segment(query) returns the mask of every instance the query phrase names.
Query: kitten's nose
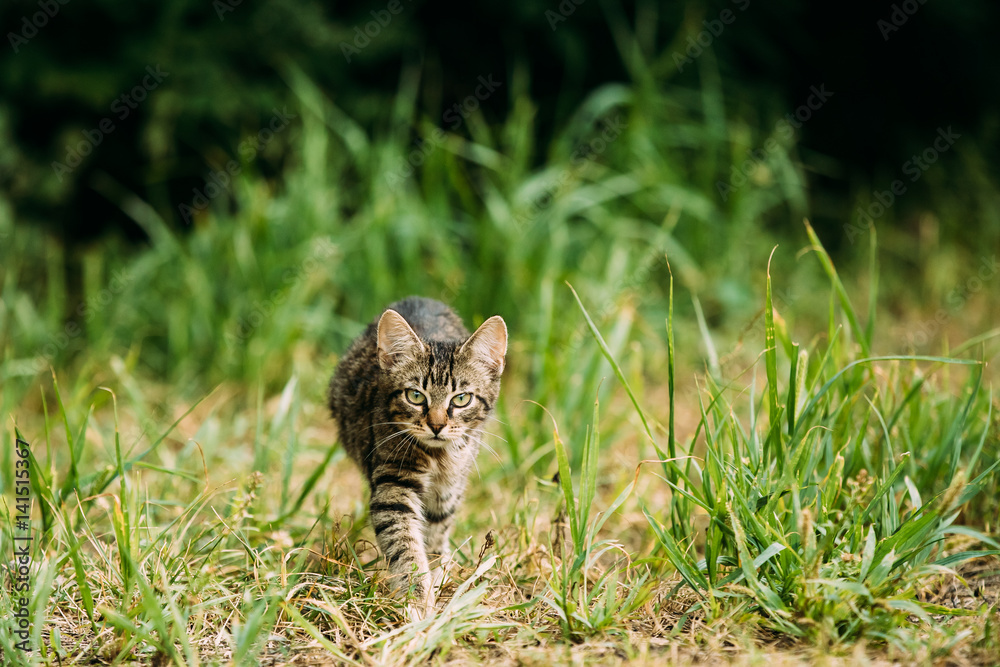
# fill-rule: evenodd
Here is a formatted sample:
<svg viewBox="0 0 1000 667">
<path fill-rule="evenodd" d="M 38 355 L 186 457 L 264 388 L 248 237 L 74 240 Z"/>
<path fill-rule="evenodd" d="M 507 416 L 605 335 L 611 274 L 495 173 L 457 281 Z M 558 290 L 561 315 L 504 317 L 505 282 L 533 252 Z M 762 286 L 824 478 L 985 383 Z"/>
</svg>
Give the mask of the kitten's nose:
<svg viewBox="0 0 1000 667">
<path fill-rule="evenodd" d="M 429 410 L 427 417 L 427 422 L 428 426 L 436 437 L 448 423 L 448 416 L 446 410 L 439 406 L 435 406 Z"/>
</svg>

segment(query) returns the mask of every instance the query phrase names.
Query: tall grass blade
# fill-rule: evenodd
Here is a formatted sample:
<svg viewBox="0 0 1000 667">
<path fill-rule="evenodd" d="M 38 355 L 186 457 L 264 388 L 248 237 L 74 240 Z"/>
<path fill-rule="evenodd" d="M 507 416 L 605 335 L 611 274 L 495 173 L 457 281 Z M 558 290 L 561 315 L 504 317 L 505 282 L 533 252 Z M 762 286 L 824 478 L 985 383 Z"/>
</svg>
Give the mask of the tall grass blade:
<svg viewBox="0 0 1000 667">
<path fill-rule="evenodd" d="M 571 525 L 571 532 L 574 542 L 578 549 L 582 546 L 578 540 L 580 533 L 577 510 L 574 496 L 572 479 L 568 456 L 564 445 L 557 429 L 553 428 L 554 444 L 558 467 L 560 485 L 566 505 L 566 509 Z"/>
<path fill-rule="evenodd" d="M 780 427 L 780 418 L 777 394 L 777 349 L 776 345 L 770 267 L 771 260 L 776 250 L 776 246 L 771 252 L 768 262 L 766 281 L 765 310 L 765 361 L 768 384 L 769 429 L 765 445 L 764 460 L 769 461 L 771 455 L 776 459 L 778 474 L 784 474 L 784 449 L 781 442 Z"/>
<path fill-rule="evenodd" d="M 662 459 L 665 457 L 652 433 L 645 415 L 624 375 L 603 338 L 572 285 L 567 283 L 583 314 L 589 328 L 605 357 L 611 365 L 617 377 L 627 393 L 642 424 L 645 434 L 653 445 L 658 457 Z"/>
<path fill-rule="evenodd" d="M 862 355 L 866 357 L 871 356 L 871 342 L 860 326 L 846 290 L 826 250 L 808 221 L 804 220 L 807 234 L 823 268 L 829 278 L 850 326 L 851 330 L 861 347 Z"/>
<path fill-rule="evenodd" d="M 668 374 L 667 380 L 668 384 L 668 455 L 672 458 L 677 458 L 676 443 L 675 418 L 675 357 L 673 316 L 674 312 L 673 274 L 668 260 L 667 265 L 669 278 L 668 297 L 668 311 L 666 324 L 667 334 Z"/>
</svg>

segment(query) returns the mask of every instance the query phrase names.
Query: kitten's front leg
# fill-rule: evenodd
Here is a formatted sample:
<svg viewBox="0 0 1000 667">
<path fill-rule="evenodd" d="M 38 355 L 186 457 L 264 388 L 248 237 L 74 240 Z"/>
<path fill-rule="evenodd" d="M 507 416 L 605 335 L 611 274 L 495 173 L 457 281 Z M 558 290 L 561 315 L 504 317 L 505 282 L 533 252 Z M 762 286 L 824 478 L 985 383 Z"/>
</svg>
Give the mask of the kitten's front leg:
<svg viewBox="0 0 1000 667">
<path fill-rule="evenodd" d="M 440 587 L 446 576 L 452 561 L 452 555 L 449 544 L 450 525 L 434 524 L 429 523 L 427 529 L 426 550 L 429 561 L 432 565 L 431 574 L 431 584 L 435 592 Z"/>
<path fill-rule="evenodd" d="M 430 495 L 424 514 L 426 524 L 425 541 L 426 552 L 429 558 L 439 557 L 435 562 L 435 566 L 432 572 L 432 585 L 436 589 L 441 585 L 451 564 L 450 535 L 451 529 L 454 522 L 454 514 L 461 501 L 461 496 L 457 494 L 447 494 L 443 496 L 435 493 Z"/>
<path fill-rule="evenodd" d="M 403 478 L 393 473 L 376 470 L 374 475 L 370 512 L 370 517 L 379 547 L 387 562 L 391 587 L 396 595 L 401 597 L 406 594 L 412 580 L 419 614 L 428 613 L 433 607 L 433 593 L 423 535 L 423 510 L 418 493 L 420 486 L 419 480 Z"/>
</svg>

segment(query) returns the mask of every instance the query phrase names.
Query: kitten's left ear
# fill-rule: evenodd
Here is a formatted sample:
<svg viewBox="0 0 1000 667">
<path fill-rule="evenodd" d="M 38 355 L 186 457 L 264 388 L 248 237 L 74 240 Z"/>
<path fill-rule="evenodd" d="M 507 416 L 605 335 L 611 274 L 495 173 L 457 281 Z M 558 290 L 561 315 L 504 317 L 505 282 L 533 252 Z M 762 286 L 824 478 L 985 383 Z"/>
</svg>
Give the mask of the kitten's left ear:
<svg viewBox="0 0 1000 667">
<path fill-rule="evenodd" d="M 508 335 L 506 325 L 502 317 L 498 315 L 486 320 L 462 346 L 459 353 L 468 353 L 485 361 L 499 376 L 504 369 Z"/>
</svg>

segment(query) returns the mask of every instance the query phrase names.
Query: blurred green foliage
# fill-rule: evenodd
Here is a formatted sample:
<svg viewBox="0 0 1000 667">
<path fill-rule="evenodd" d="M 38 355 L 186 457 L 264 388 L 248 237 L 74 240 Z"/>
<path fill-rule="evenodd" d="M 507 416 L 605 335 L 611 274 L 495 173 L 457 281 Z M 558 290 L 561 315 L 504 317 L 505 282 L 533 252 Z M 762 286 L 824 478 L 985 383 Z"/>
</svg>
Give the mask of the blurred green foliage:
<svg viewBox="0 0 1000 667">
<path fill-rule="evenodd" d="M 342 9 L 309 2 L 246 2 L 230 7 L 179 1 L 160 3 L 66 3 L 13 56 L 0 60 L 0 167 L 5 186 L 0 201 L 3 309 L 0 318 L 4 381 L 23 390 L 49 363 L 61 368 L 86 346 L 91 361 L 118 355 L 156 377 L 203 386 L 226 378 L 280 387 L 289 367 L 340 349 L 385 303 L 414 292 L 451 301 L 469 319 L 503 312 L 516 330 L 530 386 L 548 395 L 574 370 L 582 337 L 579 321 L 568 320 L 566 280 L 572 282 L 599 316 L 607 317 L 632 298 L 655 319 L 663 317 L 667 254 L 680 285 L 697 300 L 678 309 L 712 329 L 737 330 L 757 314 L 762 259 L 775 243 L 787 243 L 775 260 L 788 283 L 775 289 L 779 309 L 794 306 L 802 318 L 825 307 L 810 296 L 815 272 L 796 266 L 794 250 L 805 242 L 801 222 L 830 192 L 814 192 L 815 152 L 800 147 L 801 133 L 779 131 L 781 119 L 811 88 L 756 104 L 751 84 L 734 83 L 734 59 L 753 31 L 724 33 L 688 61 L 678 59 L 729 4 L 584 3 L 555 25 L 547 18 L 552 3 L 522 2 L 505 13 L 497 4 L 452 11 L 437 25 L 427 4 L 409 3 L 348 64 L 342 47 L 381 15 L 382 5 Z M 911 298 L 940 301 L 1000 235 L 995 190 L 985 151 L 971 135 L 948 155 L 969 178 L 961 192 L 952 187 L 948 168 L 929 169 L 922 183 L 935 194 L 935 207 L 911 219 L 895 206 L 876 222 L 885 276 L 903 286 L 915 273 L 928 279 Z M 856 234 L 856 221 L 840 217 L 819 230 L 829 248 L 841 247 L 847 272 L 866 266 L 871 233 Z M 66 244 L 30 222 L 58 227 L 66 238 L 93 235 L 72 225 L 101 225 L 114 218 L 150 246 L 142 251 L 114 236 L 94 245 Z M 110 117 L 115 126 L 89 158 L 61 181 L 50 163 Z M 150 66 L 168 72 L 133 110 L 121 97 L 146 84 Z M 0 9 L 5 26 L 35 14 L 37 3 L 12 1 Z M 460 29 L 471 15 L 498 21 L 493 33 Z M 661 332 L 622 327 L 612 338 L 619 344 Z M 966 230 L 978 243 L 973 247 L 949 244 L 952 230 Z M 292 117 L 288 126 L 265 137 L 276 113 Z M 755 16 L 747 6 L 745 26 L 760 25 L 774 8 Z M 770 63 L 765 41 L 751 53 Z M 499 82 L 474 97 L 483 79 Z M 572 390 L 559 400 L 587 402 Z M 515 48 L 537 35 L 529 51 Z M 775 88 L 758 85 L 761 100 Z M 195 210 L 188 226 L 182 205 Z"/>
<path fill-rule="evenodd" d="M 672 97 L 711 88 L 715 106 L 705 111 L 711 131 L 729 136 L 732 161 L 707 160 L 699 176 L 713 179 L 717 190 L 765 146 L 753 136 L 804 104 L 812 86 L 826 85 L 836 94 L 796 133 L 806 149 L 793 156 L 809 186 L 797 203 L 808 206 L 818 230 L 835 253 L 852 252 L 839 230 L 856 215 L 855 198 L 865 207 L 897 177 L 905 160 L 927 148 L 938 127 L 955 126 L 965 139 L 892 214 L 878 221 L 890 227 L 914 226 L 922 211 L 933 210 L 941 235 L 969 245 L 1000 241 L 1000 222 L 995 217 L 998 87 L 988 85 L 997 51 L 987 31 L 998 10 L 991 1 L 977 0 L 957 6 L 922 7 L 890 34 L 877 27 L 892 16 L 892 8 L 857 2 L 830 9 L 795 0 L 763 4 L 742 0 L 640 1 L 435 3 L 405 0 L 347 5 L 306 1 L 239 0 L 154 2 L 14 0 L 0 6 L 0 20 L 11 53 L 0 62 L 0 185 L 22 221 L 52 228 L 69 240 L 90 239 L 111 227 L 138 241 L 145 235 L 120 208 L 112 182 L 142 198 L 176 229 L 185 226 L 177 206 L 191 201 L 207 177 L 238 156 L 238 145 L 266 125 L 274 110 L 295 101 L 289 87 L 291 68 L 300 71 L 368 133 L 402 122 L 430 122 L 469 137 L 469 126 L 454 128 L 447 113 L 474 92 L 479 76 L 495 76 L 502 87 L 480 103 L 484 121 L 495 128 L 511 117 L 524 96 L 532 103 L 532 166 L 544 166 L 551 146 L 589 95 L 601 85 L 620 83 Z M 266 144 L 246 167 L 279 185 L 294 155 L 291 135 L 282 134 Z M 390 108 L 401 78 L 417 68 L 412 118 L 403 119 Z M 971 183 L 963 224 L 953 224 L 940 214 L 954 189 Z M 150 66 L 169 74 L 134 104 L 128 101 Z M 239 201 L 226 195 L 215 204 L 236 207 Z M 79 160 L 71 172 L 53 166 Z M 103 122 L 112 123 L 113 132 L 97 132 Z M 696 132 L 685 141 L 698 145 Z"/>
</svg>

